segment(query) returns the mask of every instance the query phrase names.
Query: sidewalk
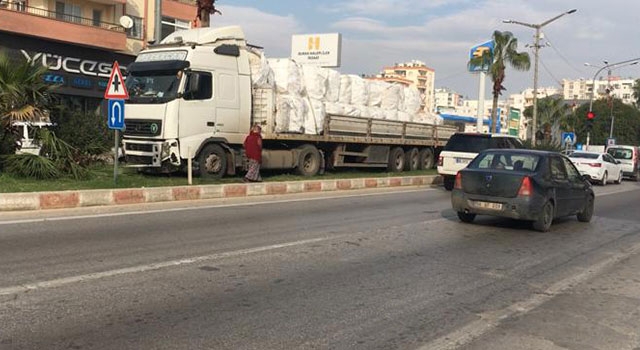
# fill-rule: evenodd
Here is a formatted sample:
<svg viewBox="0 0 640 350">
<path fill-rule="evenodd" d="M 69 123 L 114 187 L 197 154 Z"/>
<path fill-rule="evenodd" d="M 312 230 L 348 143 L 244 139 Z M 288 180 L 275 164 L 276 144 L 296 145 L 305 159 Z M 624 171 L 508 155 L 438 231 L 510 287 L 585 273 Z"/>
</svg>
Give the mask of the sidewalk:
<svg viewBox="0 0 640 350">
<path fill-rule="evenodd" d="M 468 350 L 490 349 L 497 350 L 540 350 L 597 349 L 635 350 L 640 348 L 640 268 L 640 254 L 636 253 L 611 266 L 596 276 L 554 297 L 539 307 L 502 325 L 461 349 Z"/>
<path fill-rule="evenodd" d="M 320 180 L 235 184 L 142 188 L 66 191 L 22 193 L 8 193 L 0 194 L 0 211 L 38 210 L 131 204 L 223 198 L 242 197 L 268 195 L 281 195 L 297 193 L 394 187 L 409 186 L 423 186 L 441 183 L 440 177 L 436 175 L 422 176 Z"/>
</svg>

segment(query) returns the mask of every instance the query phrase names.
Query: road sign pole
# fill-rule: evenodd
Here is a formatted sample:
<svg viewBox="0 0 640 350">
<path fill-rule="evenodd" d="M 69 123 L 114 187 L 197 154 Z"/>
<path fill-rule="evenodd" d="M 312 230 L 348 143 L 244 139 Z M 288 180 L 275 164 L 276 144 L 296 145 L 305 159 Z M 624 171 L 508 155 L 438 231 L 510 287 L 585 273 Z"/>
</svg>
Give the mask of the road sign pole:
<svg viewBox="0 0 640 350">
<path fill-rule="evenodd" d="M 119 146 L 119 130 L 115 128 L 115 132 L 114 153 L 114 184 L 117 184 L 117 170 L 118 166 Z"/>
</svg>

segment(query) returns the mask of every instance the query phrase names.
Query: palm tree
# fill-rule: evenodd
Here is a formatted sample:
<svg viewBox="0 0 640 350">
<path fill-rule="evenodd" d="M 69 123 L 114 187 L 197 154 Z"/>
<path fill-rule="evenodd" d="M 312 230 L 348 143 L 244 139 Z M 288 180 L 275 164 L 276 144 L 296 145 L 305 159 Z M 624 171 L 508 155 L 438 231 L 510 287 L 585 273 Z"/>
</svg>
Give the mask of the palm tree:
<svg viewBox="0 0 640 350">
<path fill-rule="evenodd" d="M 502 32 L 497 30 L 493 34 L 493 41 L 494 45 L 493 52 L 493 59 L 488 71 L 493 83 L 493 87 L 492 92 L 493 96 L 492 115 L 491 114 L 492 121 L 491 132 L 495 133 L 498 120 L 497 111 L 499 97 L 505 89 L 503 85 L 505 78 L 505 72 L 507 64 L 517 70 L 522 71 L 529 70 L 531 64 L 529 54 L 525 52 L 517 52 L 518 42 L 511 32 L 507 31 Z M 475 57 L 470 60 L 468 66 L 482 66 L 486 59 L 483 55 L 482 57 Z"/>
<path fill-rule="evenodd" d="M 541 130 L 544 134 L 544 141 L 548 143 L 552 142 L 555 136 L 554 131 L 574 131 L 575 126 L 573 124 L 572 116 L 573 114 L 571 106 L 566 104 L 562 96 L 552 95 L 538 100 L 538 115 L 537 126 L 535 126 L 535 130 Z M 525 109 L 524 115 L 530 119 L 532 115 L 532 106 L 530 106 Z"/>
<path fill-rule="evenodd" d="M 53 87 L 45 83 L 43 76 L 47 69 L 46 67 L 31 61 L 25 61 L 17 62 L 9 58 L 5 53 L 0 52 L 0 133 L 2 136 L 0 139 L 0 144 L 4 144 L 5 139 L 12 131 L 13 123 L 19 121 L 34 121 L 46 119 L 48 115 L 47 107 L 51 99 L 50 93 Z"/>
<path fill-rule="evenodd" d="M 215 8 L 215 0 L 197 0 L 196 2 L 197 8 L 197 12 L 196 19 L 200 21 L 200 27 L 210 27 L 210 15 L 215 13 L 222 14 L 220 11 Z"/>
</svg>

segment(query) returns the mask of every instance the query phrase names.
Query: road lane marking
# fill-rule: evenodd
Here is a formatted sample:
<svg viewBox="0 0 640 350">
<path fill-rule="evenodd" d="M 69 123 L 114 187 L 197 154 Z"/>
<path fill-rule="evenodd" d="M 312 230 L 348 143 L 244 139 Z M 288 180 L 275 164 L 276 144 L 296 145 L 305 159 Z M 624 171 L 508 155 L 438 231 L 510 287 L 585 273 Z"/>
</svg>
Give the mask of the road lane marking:
<svg viewBox="0 0 640 350">
<path fill-rule="evenodd" d="M 0 288 L 0 296 L 8 295 L 42 289 L 58 287 L 70 284 L 95 280 L 127 274 L 138 273 L 159 270 L 165 268 L 175 267 L 208 261 L 240 256 L 309 244 L 342 239 L 355 233 L 342 234 L 296 241 L 265 246 L 218 253 L 213 254 L 182 259 L 136 266 L 100 272 L 90 273 L 81 275 L 66 277 L 50 280 L 35 282 Z M 435 223 L 450 220 L 446 218 L 438 218 L 434 219 L 421 221 L 415 224 L 422 224 Z M 358 231 L 356 234 L 363 233 Z"/>
<path fill-rule="evenodd" d="M 557 296 L 603 273 L 605 270 L 635 254 L 640 253 L 640 243 L 638 243 L 621 253 L 615 254 L 597 263 L 590 266 L 581 272 L 554 283 L 543 292 L 534 295 L 528 299 L 518 302 L 499 310 L 487 312 L 480 314 L 478 320 L 473 321 L 454 331 L 424 345 L 416 350 L 454 350 L 469 344 L 483 335 L 498 328 L 504 320 L 519 316 L 526 314 L 547 302 Z"/>
<path fill-rule="evenodd" d="M 174 208 L 160 209 L 155 209 L 139 211 L 112 213 L 93 214 L 87 215 L 66 216 L 42 218 L 14 220 L 0 221 L 0 225 L 11 225 L 29 223 L 38 223 L 54 221 L 76 220 L 122 216 L 178 212 L 194 210 L 201 210 L 263 205 L 304 202 L 319 200 L 327 200 L 349 198 L 366 197 L 401 194 L 423 192 L 428 192 L 438 190 L 433 188 L 424 188 L 420 189 L 397 191 L 392 191 L 377 193 L 367 193 L 347 195 L 340 195 L 324 197 L 304 198 L 289 199 L 270 201 L 259 201 L 244 203 L 239 203 L 221 204 L 202 206 Z M 141 203 L 141 205 L 148 204 L 154 204 L 171 203 L 169 202 L 155 202 L 153 203 Z M 67 208 L 69 209 L 84 209 L 82 208 Z M 110 206 L 110 208 L 117 208 L 117 206 Z"/>
</svg>

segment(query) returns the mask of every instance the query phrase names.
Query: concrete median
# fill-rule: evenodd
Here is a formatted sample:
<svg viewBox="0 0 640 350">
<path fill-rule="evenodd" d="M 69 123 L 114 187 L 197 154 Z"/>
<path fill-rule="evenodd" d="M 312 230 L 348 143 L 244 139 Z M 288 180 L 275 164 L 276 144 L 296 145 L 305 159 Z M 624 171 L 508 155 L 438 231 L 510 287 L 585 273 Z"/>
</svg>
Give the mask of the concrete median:
<svg viewBox="0 0 640 350">
<path fill-rule="evenodd" d="M 21 211 L 116 205 L 193 200 L 271 195 L 282 195 L 298 193 L 354 190 L 372 188 L 398 187 L 405 186 L 426 186 L 441 183 L 441 178 L 436 175 L 424 176 L 397 177 L 385 178 L 365 178 L 275 182 L 186 186 L 145 188 L 92 190 L 80 190 L 51 192 L 9 193 L 0 194 L 0 211 Z"/>
</svg>

